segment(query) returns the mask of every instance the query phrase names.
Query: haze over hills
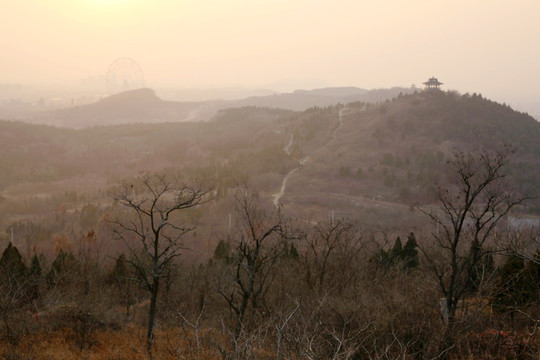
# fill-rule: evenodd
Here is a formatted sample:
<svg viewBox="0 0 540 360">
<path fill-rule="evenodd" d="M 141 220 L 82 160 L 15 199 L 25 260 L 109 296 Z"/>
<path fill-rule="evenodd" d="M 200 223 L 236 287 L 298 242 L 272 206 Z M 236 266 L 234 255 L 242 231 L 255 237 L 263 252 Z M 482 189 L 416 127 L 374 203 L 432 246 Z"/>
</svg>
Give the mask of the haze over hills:
<svg viewBox="0 0 540 360">
<path fill-rule="evenodd" d="M 402 94 L 411 93 L 414 89 L 400 88 L 366 90 L 354 87 L 340 87 L 336 88 L 326 88 L 311 90 L 298 90 L 292 93 L 254 96 L 239 100 L 225 100 L 221 99 L 197 102 L 187 102 L 165 101 L 158 97 L 152 89 L 140 89 L 128 91 L 99 100 L 95 103 L 47 112 L 39 112 L 32 114 L 29 121 L 33 123 L 40 123 L 64 127 L 79 128 L 96 126 L 126 124 L 131 123 L 153 123 L 195 121 L 206 121 L 212 118 L 218 110 L 236 107 L 254 106 L 276 108 L 298 111 L 303 111 L 311 107 L 325 107 L 357 101 L 372 102 L 378 102 L 390 99 Z"/>
<path fill-rule="evenodd" d="M 200 300 L 200 291 L 210 294 L 221 280 L 234 285 L 240 266 L 230 254 L 239 254 L 236 245 L 257 243 L 276 218 L 293 240 L 276 238 L 264 243 L 262 256 L 266 256 L 278 246 L 285 246 L 270 261 L 276 261 L 268 297 L 299 290 L 306 302 L 315 297 L 316 310 L 331 296 L 337 296 L 323 313 L 333 314 L 352 299 L 341 297 L 351 292 L 350 279 L 360 278 L 360 284 L 376 285 L 379 293 L 399 276 L 399 287 L 388 290 L 397 296 L 391 310 L 403 302 L 403 296 L 417 290 L 414 300 L 407 300 L 405 312 L 415 318 L 425 311 L 426 288 L 431 288 L 429 317 L 437 329 L 441 324 L 438 311 L 441 296 L 435 276 L 431 277 L 419 254 L 411 269 L 400 270 L 403 262 L 383 262 L 409 247 L 435 250 L 437 256 L 447 249 L 431 236 L 436 230 L 419 208 L 436 209 L 433 187 L 453 188 L 447 163 L 456 151 L 496 150 L 508 143 L 516 151 L 505 171 L 512 192 L 537 196 L 536 200 L 514 208 L 494 231 L 514 235 L 522 230 L 534 250 L 534 227 L 540 224 L 540 123 L 529 116 L 478 96 L 433 90 L 401 95 L 391 100 L 375 103 L 355 102 L 296 111 L 254 106 L 217 110 L 210 121 L 124 124 L 75 129 L 0 120 L 0 247 L 17 250 L 17 254 L 32 254 L 45 269 L 42 290 L 81 315 L 95 311 L 104 320 L 126 318 L 111 334 L 122 333 L 127 326 L 141 328 L 146 321 L 124 316 L 126 305 L 132 315 L 147 307 L 147 292 L 133 285 L 142 295 L 130 309 L 128 300 L 98 311 L 93 300 L 87 313 L 77 310 L 91 298 L 118 293 L 118 287 L 106 281 L 116 274 L 119 258 L 130 256 L 127 243 L 115 238 L 117 221 L 143 226 L 132 241 L 144 251 L 154 208 L 162 214 L 170 199 L 151 200 L 166 187 L 171 186 L 170 177 L 156 178 L 158 189 L 140 182 L 148 173 L 152 176 L 180 176 L 182 180 L 207 190 L 203 204 L 182 209 L 179 215 L 165 218 L 195 228 L 181 237 L 182 261 L 177 267 L 182 290 L 170 294 L 164 285 L 162 299 L 179 299 L 178 310 L 189 301 L 195 306 L 208 307 L 205 320 L 210 323 L 221 310 L 226 318 L 227 304 L 216 294 Z M 162 114 L 163 109 L 177 109 L 180 103 L 168 104 L 148 89 L 113 96 L 82 109 L 84 114 L 114 113 L 118 116 L 137 116 L 136 111 Z M 62 277 L 61 287 L 48 287 L 61 260 L 92 259 L 102 255 L 100 262 L 80 261 L 82 265 L 94 264 L 98 276 L 88 277 L 88 267 L 74 267 L 66 273 L 77 278 Z M 332 270 L 324 273 L 328 286 L 321 295 L 323 280 L 310 276 L 325 253 Z M 368 292 L 366 304 L 381 304 L 381 318 L 387 319 L 387 303 Z M 152 210 L 135 213 L 121 204 L 122 194 L 136 206 L 147 206 Z M 306 305 L 290 301 L 289 315 Z M 355 304 L 365 291 L 358 289 L 351 302 Z M 32 313 L 23 308 L 17 313 L 26 314 L 32 323 Z M 43 305 L 53 316 L 58 307 Z M 400 235 L 408 233 L 405 246 L 401 245 Z M 224 323 L 214 322 L 213 335 Z M 462 247 L 467 260 L 469 246 L 466 242 Z M 167 247 L 171 243 L 167 233 L 163 238 Z M 334 291 L 336 283 L 342 283 L 342 291 Z M 343 271 L 353 266 L 349 276 L 343 276 Z M 417 304 L 419 310 L 411 312 L 410 304 Z M 94 279 L 85 288 L 83 279 Z M 190 190 L 169 197 L 179 198 Z M 401 283 L 411 286 L 403 292 Z M 56 336 L 65 342 L 64 332 Z"/>
<path fill-rule="evenodd" d="M 298 90 L 291 93 L 274 95 L 262 97 L 252 97 L 242 100 L 237 101 L 235 106 L 259 106 L 288 109 L 289 110 L 302 111 L 315 106 L 322 107 L 358 101 L 369 102 L 377 102 L 389 100 L 397 96 L 401 93 L 405 94 L 414 92 L 414 89 L 397 87 L 386 89 L 382 89 L 366 90 L 354 87 L 342 87 L 340 88 L 326 88 L 310 90 Z"/>
<path fill-rule="evenodd" d="M 530 116 L 539 116 L 540 0 L 443 1 L 171 0 L 0 0 L 0 251 L 0 359 L 268 360 L 273 359 L 540 360 L 540 123 Z"/>
<path fill-rule="evenodd" d="M 62 202 L 65 192 L 80 192 L 86 194 L 77 201 L 109 202 L 103 195 L 111 185 L 123 178 L 134 176 L 139 170 L 188 169 L 188 173 L 204 174 L 222 196 L 231 190 L 238 179 L 244 179 L 260 191 L 270 203 L 282 189 L 280 200 L 284 213 L 303 218 L 324 219 L 332 209 L 340 217 L 374 223 L 382 220 L 381 214 L 400 223 L 419 216 L 408 209 L 412 206 L 431 201 L 427 192 L 432 183 L 443 179 L 443 164 L 455 149 L 494 148 L 506 143 L 516 148 L 515 161 L 510 169 L 515 183 L 537 194 L 540 190 L 540 124 L 529 116 L 476 95 L 459 95 L 453 92 L 429 91 L 399 96 L 393 100 L 374 104 L 359 102 L 336 106 L 316 107 L 301 112 L 259 107 L 248 107 L 218 110 L 212 120 L 201 123 L 137 124 L 77 130 L 62 129 L 12 122 L 0 122 L 0 164 L 5 171 L 0 177 L 0 195 L 5 198 L 1 211 L 17 214 L 15 200 L 22 204 L 32 198 L 34 192 L 48 193 L 46 203 Z M 62 113 L 82 120 L 112 111 L 120 118 L 128 115 L 141 120 L 149 114 L 173 121 L 180 111 L 193 111 L 195 105 L 161 101 L 151 90 L 139 90 L 107 98 L 93 105 L 66 110 Z M 389 92 L 368 91 L 357 96 L 380 96 Z M 336 93 L 350 95 L 348 90 L 339 89 Z M 334 90 L 318 90 L 327 95 Z M 166 117 L 168 111 L 178 111 Z M 221 208 L 219 199 L 214 206 Z M 31 203 L 42 201 L 36 198 Z"/>
<path fill-rule="evenodd" d="M 165 101 L 156 96 L 154 91 L 150 89 L 137 89 L 110 96 L 100 100 L 95 103 L 43 113 L 34 114 L 31 121 L 33 122 L 65 127 L 78 128 L 94 126 L 113 125 L 132 123 L 143 123 L 176 122 L 194 120 L 195 113 L 205 107 L 209 107 L 209 103 L 189 102 L 181 102 Z"/>
<path fill-rule="evenodd" d="M 299 94 L 316 95 L 332 97 L 344 97 L 365 94 L 368 90 L 350 86 L 351 87 L 331 87 L 321 88 L 310 90 L 297 90 L 293 91 L 293 94 Z"/>
</svg>

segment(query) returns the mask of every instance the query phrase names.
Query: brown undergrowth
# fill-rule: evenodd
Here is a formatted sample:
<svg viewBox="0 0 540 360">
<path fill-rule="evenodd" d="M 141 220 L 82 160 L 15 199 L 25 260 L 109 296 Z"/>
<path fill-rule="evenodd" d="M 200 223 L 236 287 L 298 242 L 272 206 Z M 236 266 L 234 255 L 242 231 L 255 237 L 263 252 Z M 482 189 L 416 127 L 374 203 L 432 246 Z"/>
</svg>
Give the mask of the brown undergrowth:
<svg viewBox="0 0 540 360">
<path fill-rule="evenodd" d="M 130 325 L 124 329 L 118 330 L 98 330 L 93 335 L 91 345 L 81 348 L 77 342 L 77 337 L 72 329 L 65 329 L 49 332 L 40 332 L 23 337 L 15 346 L 6 342 L 0 343 L 0 358 L 8 360 L 28 359 L 39 360 L 51 359 L 74 360 L 84 359 L 91 360 L 132 360 L 147 359 L 148 355 L 144 350 L 145 336 L 145 328 Z M 153 356 L 157 360 L 167 360 L 187 358 L 197 358 L 196 352 L 185 333 L 179 329 L 156 330 L 156 339 Z M 221 357 L 215 346 L 210 346 L 210 342 L 215 343 L 223 340 L 215 330 L 201 331 L 201 339 L 203 343 L 200 352 L 200 360 L 215 359 Z"/>
</svg>

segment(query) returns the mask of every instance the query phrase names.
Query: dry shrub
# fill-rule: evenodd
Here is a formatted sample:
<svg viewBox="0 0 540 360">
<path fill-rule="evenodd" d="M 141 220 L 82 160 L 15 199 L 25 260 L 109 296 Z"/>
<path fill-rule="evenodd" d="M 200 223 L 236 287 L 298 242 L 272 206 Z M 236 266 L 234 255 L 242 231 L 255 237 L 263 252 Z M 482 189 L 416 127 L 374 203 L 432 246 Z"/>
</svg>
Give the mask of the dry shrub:
<svg viewBox="0 0 540 360">
<path fill-rule="evenodd" d="M 199 329 L 198 334 L 191 328 L 182 327 L 184 328 L 172 328 L 161 331 L 161 335 L 156 337 L 158 343 L 158 347 L 162 348 L 163 352 L 167 352 L 172 358 L 185 359 L 216 359 L 222 357 L 222 352 L 218 349 L 224 349 L 229 346 L 230 340 L 222 333 L 216 329 L 210 328 Z M 198 339 L 199 347 L 196 345 Z"/>
<path fill-rule="evenodd" d="M 472 333 L 461 347 L 467 347 L 468 352 L 476 359 L 483 360 L 507 359 L 522 360 L 533 360 L 538 358 L 538 344 L 514 333 L 491 329 L 478 333 Z"/>
<path fill-rule="evenodd" d="M 65 331 L 65 339 L 72 343 L 81 350 L 91 347 L 96 343 L 95 336 L 95 331 L 105 326 L 95 315 L 76 305 L 72 304 L 67 304 L 55 307 L 45 313 L 40 314 L 36 319 L 43 324 L 44 330 L 61 331 Z"/>
<path fill-rule="evenodd" d="M 30 313 L 24 310 L 12 311 L 1 317 L 0 326 L 0 341 L 6 341 L 13 345 L 17 345 L 20 341 L 23 338 L 32 331 L 32 325 L 31 317 Z"/>
<path fill-rule="evenodd" d="M 145 338 L 145 328 L 132 325 L 118 331 L 114 331 L 106 329 L 93 332 L 93 346 L 84 348 L 74 345 L 72 328 L 67 328 L 32 334 L 24 337 L 16 347 L 0 343 L 0 359 L 17 360 L 21 359 L 48 360 L 52 359 L 75 360 L 85 359 L 92 360 L 147 360 L 147 354 L 144 348 Z M 197 359 L 196 353 L 186 352 L 191 345 L 186 338 L 186 334 L 178 328 L 156 330 L 156 346 L 153 354 L 155 360 Z M 200 360 L 212 360 L 222 358 L 215 343 L 225 344 L 227 340 L 219 331 L 210 328 L 201 330 L 200 335 L 201 343 Z M 261 351 L 257 353 L 255 358 L 260 359 L 268 358 L 270 352 Z"/>
</svg>

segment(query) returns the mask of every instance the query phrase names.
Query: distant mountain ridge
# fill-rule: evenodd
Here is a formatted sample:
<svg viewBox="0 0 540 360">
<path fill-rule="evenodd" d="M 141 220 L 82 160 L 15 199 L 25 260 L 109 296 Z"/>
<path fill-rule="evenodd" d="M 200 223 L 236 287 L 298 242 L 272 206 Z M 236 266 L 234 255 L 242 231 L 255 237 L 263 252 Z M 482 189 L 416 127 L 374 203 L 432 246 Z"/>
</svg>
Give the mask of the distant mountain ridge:
<svg viewBox="0 0 540 360">
<path fill-rule="evenodd" d="M 325 107 L 359 101 L 368 102 L 379 102 L 389 100 L 401 94 L 410 93 L 414 90 L 407 88 L 399 88 L 367 90 L 355 87 L 338 87 L 309 90 L 298 90 L 292 93 L 266 95 L 249 97 L 241 100 L 219 100 L 195 102 L 188 102 L 166 101 L 158 97 L 152 89 L 136 89 L 113 95 L 90 104 L 48 112 L 34 114 L 30 122 L 73 128 L 79 128 L 137 123 L 155 123 L 197 121 L 206 121 L 210 119 L 220 110 L 228 108 L 234 108 L 250 106 L 265 107 L 297 111 L 302 111 L 314 107 Z"/>
<path fill-rule="evenodd" d="M 311 107 L 324 107 L 360 101 L 365 102 L 379 102 L 389 100 L 396 97 L 400 94 L 406 94 L 413 93 L 414 89 L 397 87 L 389 89 L 379 89 L 369 90 L 353 87 L 341 87 L 339 88 L 325 88 L 310 90 L 297 90 L 292 93 L 278 94 L 269 96 L 257 97 L 252 97 L 242 100 L 236 101 L 236 106 L 257 106 L 279 108 L 296 111 L 303 111 Z"/>
<path fill-rule="evenodd" d="M 141 88 L 143 89 L 138 89 L 127 91 L 112 95 L 103 99 L 99 100 L 96 104 L 100 104 L 105 106 L 110 105 L 108 106 L 128 105 L 130 106 L 135 105 L 142 106 L 154 104 L 159 103 L 163 103 L 163 100 L 158 97 L 152 89 L 148 88 Z"/>
<path fill-rule="evenodd" d="M 64 127 L 77 128 L 138 123 L 182 122 L 190 119 L 190 113 L 200 108 L 205 102 L 179 102 L 165 101 L 159 98 L 152 89 L 145 88 L 127 91 L 104 98 L 95 103 L 78 106 L 46 113 L 40 113 L 35 115 L 31 122 L 42 123 Z"/>
<path fill-rule="evenodd" d="M 337 97 L 344 97 L 365 94 L 368 90 L 355 87 L 328 87 L 324 88 L 309 90 L 297 90 L 292 93 L 295 94 L 307 94 L 324 96 Z"/>
</svg>

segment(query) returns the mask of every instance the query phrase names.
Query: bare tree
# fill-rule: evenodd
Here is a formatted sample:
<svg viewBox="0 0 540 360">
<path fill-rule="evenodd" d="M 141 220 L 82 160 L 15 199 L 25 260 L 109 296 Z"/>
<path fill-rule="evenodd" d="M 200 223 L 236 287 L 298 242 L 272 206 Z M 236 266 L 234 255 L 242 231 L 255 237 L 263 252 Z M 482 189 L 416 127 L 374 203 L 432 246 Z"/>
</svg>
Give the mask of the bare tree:
<svg viewBox="0 0 540 360">
<path fill-rule="evenodd" d="M 200 306 L 198 314 L 194 321 L 190 321 L 180 310 L 176 309 L 175 310 L 176 315 L 181 319 L 181 327 L 184 334 L 184 339 L 188 344 L 189 358 L 200 360 L 201 358 L 201 322 L 203 314 L 205 310 L 207 300 L 206 295 L 208 294 L 202 294 L 200 300 Z M 169 338 L 169 352 L 175 357 L 183 359 L 187 357 L 184 355 L 180 345 L 173 344 Z M 186 326 L 192 329 L 192 335 L 186 328 Z M 194 341 L 196 345 L 192 345 Z M 195 352 L 196 355 L 192 354 Z"/>
<path fill-rule="evenodd" d="M 540 226 L 537 225 L 528 227 L 524 226 L 523 227 L 519 226 L 514 229 L 509 229 L 505 236 L 508 241 L 505 243 L 501 241 L 503 239 L 498 239 L 498 246 L 506 250 L 507 255 L 511 256 L 515 256 L 534 263 L 540 266 Z"/>
<path fill-rule="evenodd" d="M 304 254 L 303 258 L 306 282 L 310 289 L 314 289 L 318 295 L 322 294 L 323 290 L 330 291 L 340 291 L 346 288 L 357 274 L 357 270 L 352 264 L 356 262 L 363 248 L 361 244 L 363 239 L 362 235 L 358 233 L 355 227 L 342 221 L 336 221 L 336 224 L 324 223 L 315 226 L 313 235 L 307 234 L 305 239 L 307 250 Z M 331 282 L 330 289 L 324 289 L 327 282 Z M 343 264 L 350 264 L 351 266 L 344 267 Z"/>
<path fill-rule="evenodd" d="M 493 235 L 499 222 L 511 209 L 525 201 L 527 197 L 514 193 L 505 179 L 505 168 L 512 152 L 507 146 L 495 152 L 485 151 L 478 153 L 456 151 L 452 160 L 448 161 L 450 176 L 449 182 L 437 188 L 436 195 L 438 206 L 428 209 L 420 209 L 437 225 L 437 231 L 432 233 L 439 257 L 427 251 L 425 247 L 421 248 L 438 281 L 441 290 L 445 298 L 443 305 L 447 309 L 448 329 L 453 327 L 459 301 L 470 287 L 476 270 L 483 260 L 488 250 L 488 241 Z"/>
<path fill-rule="evenodd" d="M 135 184 L 124 183 L 114 200 L 129 209 L 128 219 L 113 221 L 115 237 L 125 243 L 131 255 L 127 260 L 137 270 L 138 278 L 150 295 L 150 303 L 146 341 L 146 349 L 151 356 L 154 337 L 156 307 L 160 286 L 161 279 L 168 276 L 176 258 L 181 255 L 183 236 L 194 228 L 188 225 L 177 225 L 173 217 L 178 212 L 198 205 L 205 201 L 208 190 L 184 184 L 179 179 L 156 174 L 140 173 Z"/>
<path fill-rule="evenodd" d="M 300 308 L 300 303 L 298 300 L 293 300 L 296 306 L 290 313 L 280 314 L 277 315 L 282 319 L 278 319 L 278 323 L 274 326 L 277 332 L 277 341 L 276 360 L 280 360 L 281 356 L 282 341 L 284 333 L 285 328 L 289 322 Z"/>
<path fill-rule="evenodd" d="M 24 329 L 24 321 L 21 321 L 20 314 L 16 310 L 23 306 L 28 300 L 28 289 L 31 284 L 31 277 L 20 277 L 15 274 L 3 271 L 0 276 L 0 319 L 1 323 L 0 328 L 0 338 L 4 336 L 5 332 L 5 337 L 9 342 L 13 343 L 17 342 Z"/>
<path fill-rule="evenodd" d="M 231 278 L 232 282 L 228 286 L 224 283 L 218 290 L 219 294 L 224 298 L 235 316 L 233 339 L 233 345 L 237 348 L 237 343 L 244 327 L 245 316 L 250 305 L 253 310 L 257 310 L 263 297 L 272 281 L 273 270 L 281 255 L 285 254 L 288 248 L 284 242 L 284 233 L 283 218 L 279 213 L 269 214 L 264 210 L 259 202 L 258 195 L 244 188 L 238 191 L 236 202 L 236 211 L 239 219 L 235 233 L 232 240 L 233 249 L 232 260 L 230 267 Z"/>
</svg>

